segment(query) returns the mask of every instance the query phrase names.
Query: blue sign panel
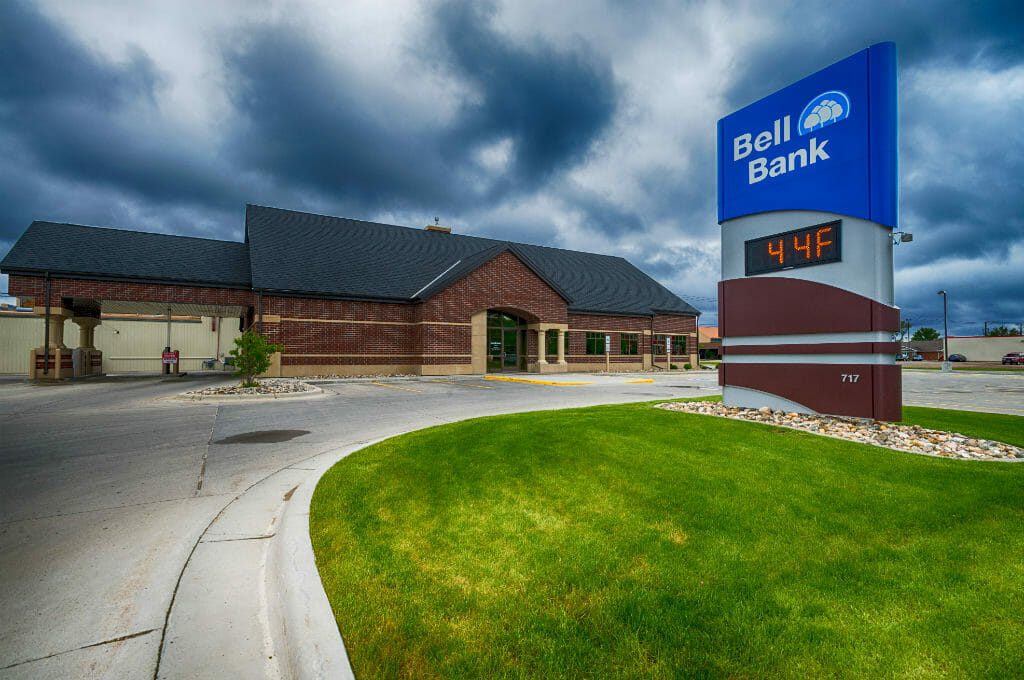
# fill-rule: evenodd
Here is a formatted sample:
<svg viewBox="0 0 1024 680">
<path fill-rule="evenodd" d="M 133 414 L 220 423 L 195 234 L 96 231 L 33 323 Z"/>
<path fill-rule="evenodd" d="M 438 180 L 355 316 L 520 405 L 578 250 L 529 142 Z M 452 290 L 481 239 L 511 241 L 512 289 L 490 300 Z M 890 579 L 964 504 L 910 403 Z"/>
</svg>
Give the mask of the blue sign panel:
<svg viewBox="0 0 1024 680">
<path fill-rule="evenodd" d="M 882 42 L 811 75 L 718 121 L 718 201 L 720 222 L 747 215 L 778 210 L 817 210 L 866 219 L 895 228 L 897 224 L 897 165 L 895 44 Z"/>
</svg>

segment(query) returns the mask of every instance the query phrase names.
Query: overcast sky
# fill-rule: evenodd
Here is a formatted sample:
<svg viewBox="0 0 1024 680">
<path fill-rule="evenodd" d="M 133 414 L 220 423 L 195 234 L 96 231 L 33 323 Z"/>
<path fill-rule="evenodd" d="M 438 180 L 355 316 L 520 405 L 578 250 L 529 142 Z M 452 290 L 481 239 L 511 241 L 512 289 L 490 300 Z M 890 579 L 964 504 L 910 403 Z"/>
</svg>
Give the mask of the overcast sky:
<svg viewBox="0 0 1024 680">
<path fill-rule="evenodd" d="M 241 241 L 246 202 L 422 228 L 436 217 L 459 233 L 624 256 L 703 312 L 700 325 L 714 325 L 720 264 L 716 201 L 716 122 L 721 117 L 870 44 L 891 39 L 898 49 L 900 125 L 900 229 L 914 234 L 914 241 L 895 247 L 896 301 L 913 325 L 942 328 L 942 288 L 949 292 L 951 335 L 981 335 L 983 322 L 1024 322 L 1024 3 L 1009 2 L 811 2 L 437 1 L 362 1 L 4 0 L 0 13 L 0 258 L 34 219 Z"/>
</svg>

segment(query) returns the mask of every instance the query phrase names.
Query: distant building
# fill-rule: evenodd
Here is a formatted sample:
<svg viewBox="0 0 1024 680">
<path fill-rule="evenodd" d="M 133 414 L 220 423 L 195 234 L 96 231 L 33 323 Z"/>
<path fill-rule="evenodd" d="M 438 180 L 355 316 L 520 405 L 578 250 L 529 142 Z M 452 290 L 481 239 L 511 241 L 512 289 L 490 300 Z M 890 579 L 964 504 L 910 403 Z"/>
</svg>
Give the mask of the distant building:
<svg viewBox="0 0 1024 680">
<path fill-rule="evenodd" d="M 698 346 L 701 359 L 720 359 L 722 343 L 718 327 L 698 327 Z"/>
</svg>

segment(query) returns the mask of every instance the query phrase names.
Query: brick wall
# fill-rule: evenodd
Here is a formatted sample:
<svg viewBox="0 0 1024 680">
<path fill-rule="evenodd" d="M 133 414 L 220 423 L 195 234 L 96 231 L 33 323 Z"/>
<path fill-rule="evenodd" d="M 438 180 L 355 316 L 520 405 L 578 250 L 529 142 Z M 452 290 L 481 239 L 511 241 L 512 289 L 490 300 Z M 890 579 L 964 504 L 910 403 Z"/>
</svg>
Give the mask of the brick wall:
<svg viewBox="0 0 1024 680">
<path fill-rule="evenodd" d="M 605 355 L 586 355 L 586 340 L 587 332 L 597 332 L 611 336 L 610 362 L 626 364 L 639 362 L 644 354 L 652 354 L 651 317 L 608 316 L 585 314 L 570 314 L 568 318 L 570 343 L 568 352 L 572 363 L 590 363 L 604 365 Z M 656 315 L 654 319 L 654 335 L 670 334 L 687 336 L 687 351 L 696 351 L 696 316 Z M 624 333 L 638 334 L 638 355 L 621 355 L 621 335 Z"/>
<path fill-rule="evenodd" d="M 567 303 L 512 253 L 506 251 L 420 305 L 379 303 L 265 295 L 262 299 L 263 331 L 272 342 L 285 344 L 282 366 L 466 365 L 471 363 L 472 315 L 486 309 L 502 309 L 534 323 L 568 324 L 569 330 L 569 356 L 572 363 L 604 364 L 604 355 L 586 355 L 586 331 L 611 335 L 611 362 L 625 364 L 638 363 L 651 352 L 650 317 L 605 316 L 567 313 Z M 257 307 L 257 295 L 251 291 L 208 287 L 52 278 L 50 304 L 59 307 L 63 297 L 192 303 L 226 304 Z M 9 292 L 16 296 L 34 296 L 37 306 L 44 304 L 45 281 L 42 277 L 10 275 Z M 660 315 L 654 319 L 655 333 L 696 335 L 696 317 Z M 635 333 L 638 337 L 638 355 L 620 355 L 620 333 Z M 527 332 L 527 361 L 534 362 L 537 355 L 537 333 Z M 687 343 L 696 349 L 695 337 Z"/>
<path fill-rule="evenodd" d="M 472 314 L 489 309 L 502 309 L 518 315 L 530 322 L 566 323 L 567 313 L 567 303 L 513 254 L 506 251 L 439 293 L 419 306 L 419 319 L 426 321 L 444 321 L 469 323 Z"/>
<path fill-rule="evenodd" d="M 140 301 L 222 304 L 248 306 L 256 304 L 253 291 L 211 287 L 107 281 L 99 281 L 83 279 L 51 278 L 50 306 L 61 307 L 63 297 Z M 10 275 L 8 286 L 10 295 L 22 297 L 32 296 L 35 300 L 34 305 L 38 307 L 45 306 L 45 278 L 40 276 Z"/>
</svg>

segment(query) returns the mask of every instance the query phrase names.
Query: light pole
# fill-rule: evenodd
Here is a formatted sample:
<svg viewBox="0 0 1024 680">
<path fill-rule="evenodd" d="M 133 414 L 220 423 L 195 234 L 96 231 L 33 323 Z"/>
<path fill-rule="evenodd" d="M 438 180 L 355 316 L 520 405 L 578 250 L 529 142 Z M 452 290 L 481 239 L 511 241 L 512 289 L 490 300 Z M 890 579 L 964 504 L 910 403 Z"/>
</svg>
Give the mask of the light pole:
<svg viewBox="0 0 1024 680">
<path fill-rule="evenodd" d="M 952 369 L 951 363 L 949 359 L 948 346 L 948 324 L 947 301 L 947 293 L 945 290 L 941 290 L 937 293 L 943 296 L 944 329 L 943 340 L 944 345 L 942 369 L 943 372 L 950 372 Z"/>
</svg>

